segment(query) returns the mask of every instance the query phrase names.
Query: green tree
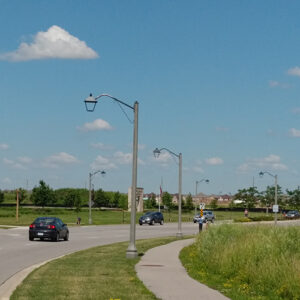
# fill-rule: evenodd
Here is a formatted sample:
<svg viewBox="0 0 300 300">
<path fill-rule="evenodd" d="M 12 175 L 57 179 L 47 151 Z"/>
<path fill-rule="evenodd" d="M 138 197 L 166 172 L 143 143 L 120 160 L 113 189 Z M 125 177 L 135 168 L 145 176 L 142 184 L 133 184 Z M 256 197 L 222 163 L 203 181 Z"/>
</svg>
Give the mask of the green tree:
<svg viewBox="0 0 300 300">
<path fill-rule="evenodd" d="M 109 198 L 106 194 L 102 189 L 100 189 L 96 191 L 94 196 L 94 200 L 95 206 L 100 207 L 108 207 L 109 205 Z"/>
<path fill-rule="evenodd" d="M 18 194 L 19 200 L 19 204 L 21 204 L 27 197 L 27 191 L 21 188 L 19 188 L 18 190 L 19 196 Z M 16 193 L 15 199 L 17 202 L 17 191 Z"/>
<path fill-rule="evenodd" d="M 218 207 L 218 200 L 219 199 L 215 198 L 211 200 L 210 205 L 211 209 L 217 209 Z"/>
<path fill-rule="evenodd" d="M 288 204 L 291 208 L 300 209 L 300 190 L 298 189 L 296 189 L 292 191 L 288 190 L 287 191 L 288 197 L 289 195 L 288 200 Z"/>
<path fill-rule="evenodd" d="M 127 210 L 128 208 L 128 195 L 126 194 L 120 194 L 120 197 L 118 201 L 118 207 L 121 208 L 123 209 L 121 210 Z"/>
<path fill-rule="evenodd" d="M 169 211 L 170 210 L 173 208 L 172 197 L 168 192 L 164 192 L 162 196 L 162 201 L 163 205 L 167 207 Z"/>
<path fill-rule="evenodd" d="M 74 200 L 74 204 L 75 210 L 77 212 L 77 216 L 78 214 L 81 210 L 82 204 L 82 200 L 79 194 L 79 193 L 74 194 L 76 195 Z"/>
<path fill-rule="evenodd" d="M 269 209 L 274 203 L 275 205 L 275 186 L 267 186 L 266 190 L 261 193 L 261 198 L 260 202 L 266 207 L 267 214 Z M 278 184 L 277 187 L 277 200 L 278 204 L 282 204 L 282 193 L 281 188 Z"/>
<path fill-rule="evenodd" d="M 55 203 L 56 202 L 56 198 L 53 190 L 42 180 L 40 180 L 39 185 L 38 187 L 34 187 L 32 191 L 31 198 L 32 202 L 37 206 L 42 206 L 42 207 L 51 205 Z"/>
<path fill-rule="evenodd" d="M 192 210 L 194 208 L 193 201 L 191 194 L 190 192 L 186 198 L 185 203 L 185 208 L 188 210 Z"/>
<path fill-rule="evenodd" d="M 146 202 L 146 208 L 154 208 L 156 205 L 156 195 L 153 193 L 151 193 Z"/>
<path fill-rule="evenodd" d="M 243 207 L 249 209 L 255 207 L 256 204 L 259 198 L 259 193 L 256 187 L 249 187 L 251 188 L 238 190 L 238 194 L 237 192 L 234 196 L 234 199 L 243 201 Z"/>
<path fill-rule="evenodd" d="M 4 193 L 1 189 L 0 192 L 0 203 L 4 202 Z"/>
<path fill-rule="evenodd" d="M 76 207 L 75 203 L 81 203 L 81 199 L 79 194 L 77 190 L 75 189 L 69 189 L 66 193 L 66 194 L 64 198 L 64 205 L 67 207 Z"/>
</svg>

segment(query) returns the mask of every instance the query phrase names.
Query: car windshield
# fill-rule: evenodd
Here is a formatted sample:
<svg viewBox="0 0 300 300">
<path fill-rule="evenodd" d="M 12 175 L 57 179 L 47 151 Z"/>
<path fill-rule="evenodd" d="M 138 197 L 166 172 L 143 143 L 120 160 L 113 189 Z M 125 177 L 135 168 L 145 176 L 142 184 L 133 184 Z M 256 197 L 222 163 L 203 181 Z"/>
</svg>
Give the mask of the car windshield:
<svg viewBox="0 0 300 300">
<path fill-rule="evenodd" d="M 44 224 L 50 224 L 55 222 L 55 218 L 38 218 L 33 222 L 39 224 L 41 223 Z"/>
</svg>

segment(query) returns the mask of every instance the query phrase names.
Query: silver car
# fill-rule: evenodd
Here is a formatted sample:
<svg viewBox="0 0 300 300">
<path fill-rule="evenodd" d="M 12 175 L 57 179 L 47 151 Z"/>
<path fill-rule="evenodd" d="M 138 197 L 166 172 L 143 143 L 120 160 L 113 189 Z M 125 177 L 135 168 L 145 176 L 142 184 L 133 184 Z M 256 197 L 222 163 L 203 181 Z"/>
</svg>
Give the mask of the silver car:
<svg viewBox="0 0 300 300">
<path fill-rule="evenodd" d="M 209 221 L 213 223 L 215 219 L 214 213 L 211 211 L 203 211 L 203 215 L 204 221 L 205 222 Z M 198 223 L 200 218 L 201 218 L 200 213 L 194 216 L 193 221 L 194 223 Z"/>
</svg>

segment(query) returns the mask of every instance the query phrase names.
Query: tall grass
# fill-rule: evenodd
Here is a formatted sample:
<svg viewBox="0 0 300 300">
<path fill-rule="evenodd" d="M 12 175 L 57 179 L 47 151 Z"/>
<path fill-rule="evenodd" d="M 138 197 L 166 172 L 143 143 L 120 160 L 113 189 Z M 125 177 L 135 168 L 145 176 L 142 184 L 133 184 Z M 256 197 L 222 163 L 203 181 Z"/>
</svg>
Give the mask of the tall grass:
<svg viewBox="0 0 300 300">
<path fill-rule="evenodd" d="M 186 248 L 181 252 L 180 257 L 189 274 L 195 279 L 219 290 L 231 298 L 240 300 L 245 299 L 300 299 L 300 227 L 294 227 L 254 226 L 232 225 L 223 225 L 209 228 L 209 230 L 202 232 L 198 237 L 195 244 Z"/>
</svg>

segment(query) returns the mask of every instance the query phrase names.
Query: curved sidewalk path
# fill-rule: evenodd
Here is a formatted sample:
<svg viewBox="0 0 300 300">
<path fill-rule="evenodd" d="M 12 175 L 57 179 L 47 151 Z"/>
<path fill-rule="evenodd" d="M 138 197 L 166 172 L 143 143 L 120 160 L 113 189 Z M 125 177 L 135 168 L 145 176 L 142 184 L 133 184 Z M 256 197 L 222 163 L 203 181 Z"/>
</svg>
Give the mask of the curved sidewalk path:
<svg viewBox="0 0 300 300">
<path fill-rule="evenodd" d="M 169 244 L 153 248 L 147 251 L 136 266 L 137 276 L 142 280 L 146 287 L 150 290 L 159 298 L 163 300 L 193 300 L 197 299 L 202 300 L 220 300 L 229 299 L 219 292 L 208 287 L 191 278 L 187 273 L 185 269 L 182 265 L 179 259 L 179 252 L 185 247 L 192 243 L 195 239 L 188 239 L 186 240 L 181 240 L 170 243 Z"/>
</svg>

